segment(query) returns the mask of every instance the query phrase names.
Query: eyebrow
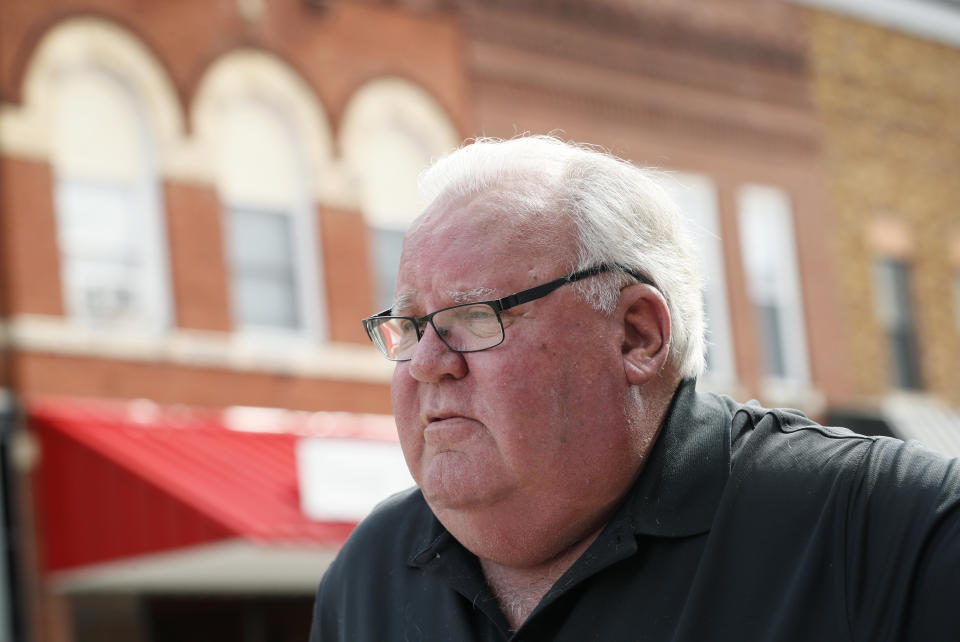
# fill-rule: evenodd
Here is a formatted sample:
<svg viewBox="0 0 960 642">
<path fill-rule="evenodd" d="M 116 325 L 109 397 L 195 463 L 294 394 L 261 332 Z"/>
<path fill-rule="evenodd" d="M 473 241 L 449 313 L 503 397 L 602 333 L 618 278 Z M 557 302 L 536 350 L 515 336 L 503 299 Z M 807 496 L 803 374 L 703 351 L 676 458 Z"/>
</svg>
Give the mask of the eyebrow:
<svg viewBox="0 0 960 642">
<path fill-rule="evenodd" d="M 391 311 L 395 313 L 399 310 L 404 310 L 408 308 L 412 305 L 416 294 L 416 290 L 406 290 L 396 295 L 391 308 Z"/>
<path fill-rule="evenodd" d="M 456 304 L 468 303 L 474 301 L 483 300 L 495 294 L 496 290 L 494 288 L 485 287 L 466 290 L 448 290 L 443 293 Z M 415 290 L 407 290 L 397 294 L 394 301 L 391 309 L 394 313 L 406 310 L 413 306 L 417 291 Z"/>
<path fill-rule="evenodd" d="M 468 290 L 449 290 L 445 294 L 452 299 L 455 303 L 459 304 L 482 300 L 494 294 L 495 289 L 487 287 L 485 288 L 476 288 Z"/>
</svg>

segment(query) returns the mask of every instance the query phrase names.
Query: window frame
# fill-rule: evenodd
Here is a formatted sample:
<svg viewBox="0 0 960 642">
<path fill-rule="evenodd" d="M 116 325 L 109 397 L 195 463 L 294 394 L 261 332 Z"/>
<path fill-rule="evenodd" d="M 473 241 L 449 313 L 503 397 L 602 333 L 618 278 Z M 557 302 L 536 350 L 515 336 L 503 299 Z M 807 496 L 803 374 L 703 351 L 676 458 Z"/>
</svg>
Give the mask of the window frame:
<svg viewBox="0 0 960 642">
<path fill-rule="evenodd" d="M 117 108 L 130 111 L 136 130 L 134 138 L 141 154 L 142 166 L 131 178 L 105 177 L 91 160 L 92 165 L 76 167 L 76 158 L 85 158 L 86 154 L 72 154 L 64 149 L 68 161 L 51 152 L 51 164 L 53 172 L 54 200 L 62 294 L 66 315 L 72 322 L 96 331 L 138 333 L 156 335 L 168 332 L 172 327 L 173 305 L 170 285 L 168 247 L 165 225 L 165 208 L 161 191 L 154 122 L 148 117 L 146 99 L 116 71 L 98 64 L 82 62 L 64 71 L 58 78 L 59 87 L 65 86 L 66 82 L 81 82 L 106 83 L 116 90 Z M 128 203 L 131 229 L 127 251 L 136 252 L 137 275 L 132 278 L 136 292 L 133 299 L 141 302 L 139 311 L 127 318 L 113 319 L 99 318 L 84 308 L 83 293 L 75 290 L 85 286 L 72 268 L 78 260 L 92 262 L 98 248 L 74 246 L 77 241 L 68 235 L 72 217 L 80 215 L 73 194 L 77 193 L 77 188 L 128 193 L 122 198 Z M 118 166 L 118 174 L 124 174 L 130 168 Z M 53 150 L 59 149 L 54 141 Z M 62 95 L 57 100 L 67 100 Z"/>
<path fill-rule="evenodd" d="M 916 316 L 916 308 L 912 285 L 912 269 L 908 260 L 882 254 L 873 260 L 873 284 L 875 315 L 886 340 L 889 369 L 889 382 L 899 390 L 918 391 L 924 389 L 923 367 Z"/>
<path fill-rule="evenodd" d="M 797 254 L 796 236 L 792 202 L 787 191 L 776 186 L 747 182 L 739 187 L 736 194 L 739 241 L 747 293 L 761 341 L 761 373 L 766 382 L 791 388 L 810 386 L 810 368 L 802 289 Z M 777 320 L 779 343 L 784 368 L 782 373 L 770 372 L 770 357 L 763 345 L 767 340 L 758 311 L 762 303 L 773 302 L 780 313 Z M 758 246 L 768 250 L 775 244 L 779 247 L 773 252 L 779 256 L 779 260 L 767 263 L 775 267 L 775 272 L 761 275 L 755 270 L 763 259 L 755 250 Z M 772 244 L 769 239 L 759 244 L 755 238 L 758 216 L 776 217 L 763 222 L 767 231 L 779 235 Z M 770 279 L 774 282 L 772 287 L 768 286 Z"/>
<path fill-rule="evenodd" d="M 306 154 L 297 135 L 299 121 L 293 117 L 294 106 L 283 100 L 266 96 L 251 88 L 239 91 L 221 103 L 227 110 L 239 104 L 251 106 L 272 121 L 281 131 L 283 145 L 294 168 L 292 179 L 295 185 L 291 193 L 282 198 L 244 197 L 228 180 L 221 165 L 217 171 L 218 192 L 221 202 L 224 247 L 232 325 L 238 339 L 246 344 L 271 346 L 278 343 L 318 343 L 327 339 L 326 303 L 322 282 L 323 271 L 313 197 L 314 191 Z M 235 211 L 267 211 L 288 217 L 292 234 L 292 259 L 295 303 L 298 313 L 298 322 L 295 327 L 246 321 L 241 316 L 241 307 L 233 274 L 232 217 Z M 222 129 L 216 132 L 216 136 L 230 135 Z"/>
</svg>

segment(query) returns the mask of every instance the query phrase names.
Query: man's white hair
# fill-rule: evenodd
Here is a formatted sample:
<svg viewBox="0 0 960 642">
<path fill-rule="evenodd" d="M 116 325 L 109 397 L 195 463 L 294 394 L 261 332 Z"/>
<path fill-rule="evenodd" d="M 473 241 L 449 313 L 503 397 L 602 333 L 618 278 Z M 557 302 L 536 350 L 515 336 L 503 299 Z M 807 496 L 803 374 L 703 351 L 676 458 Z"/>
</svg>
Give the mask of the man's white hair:
<svg viewBox="0 0 960 642">
<path fill-rule="evenodd" d="M 703 283 L 695 253 L 679 209 L 660 184 L 660 172 L 642 168 L 590 146 L 564 142 L 551 136 L 525 136 L 507 140 L 477 139 L 436 162 L 421 175 L 420 191 L 428 205 L 438 199 L 455 203 L 479 197 L 492 202 L 513 224 L 528 225 L 535 231 L 572 222 L 577 235 L 578 255 L 570 258 L 570 270 L 582 270 L 601 264 L 617 264 L 645 274 L 666 298 L 673 332 L 669 359 L 683 377 L 699 377 L 705 366 Z M 624 273 L 615 272 L 573 284 L 593 307 L 609 314 L 615 308 L 621 288 L 634 280 Z"/>
</svg>

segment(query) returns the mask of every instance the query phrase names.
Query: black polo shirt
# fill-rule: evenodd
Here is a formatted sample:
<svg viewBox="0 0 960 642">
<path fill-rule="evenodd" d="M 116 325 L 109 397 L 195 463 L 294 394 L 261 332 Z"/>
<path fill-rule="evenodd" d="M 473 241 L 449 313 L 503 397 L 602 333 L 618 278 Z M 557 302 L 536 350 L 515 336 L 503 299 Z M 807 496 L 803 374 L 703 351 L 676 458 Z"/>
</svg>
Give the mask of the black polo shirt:
<svg viewBox="0 0 960 642">
<path fill-rule="evenodd" d="M 645 469 L 604 531 L 550 590 L 518 631 L 510 632 L 476 560 L 438 523 L 416 488 L 385 501 L 359 525 L 325 575 L 318 590 L 311 641 L 376 642 L 429 640 L 472 641 L 755 641 L 960 641 L 960 460 L 949 460 L 915 443 L 856 435 L 846 430 L 819 426 L 799 413 L 738 404 L 726 397 L 697 393 L 692 380 L 681 384 Z"/>
</svg>

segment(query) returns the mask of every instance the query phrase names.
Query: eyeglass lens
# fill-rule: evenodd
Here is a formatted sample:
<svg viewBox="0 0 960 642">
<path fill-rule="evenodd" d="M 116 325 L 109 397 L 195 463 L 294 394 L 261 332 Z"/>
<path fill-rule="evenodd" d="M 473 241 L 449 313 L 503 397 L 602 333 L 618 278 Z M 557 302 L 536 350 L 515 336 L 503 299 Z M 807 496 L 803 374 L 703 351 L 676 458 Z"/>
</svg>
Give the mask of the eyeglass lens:
<svg viewBox="0 0 960 642">
<path fill-rule="evenodd" d="M 431 321 L 439 336 L 448 347 L 455 351 L 466 352 L 483 350 L 497 345 L 503 341 L 503 328 L 496 310 L 487 303 L 479 303 L 447 308 L 432 314 Z M 412 319 L 401 317 L 383 317 L 370 319 L 378 324 L 371 329 L 374 341 L 387 358 L 394 360 L 410 359 L 419 340 L 419 334 Z"/>
</svg>

